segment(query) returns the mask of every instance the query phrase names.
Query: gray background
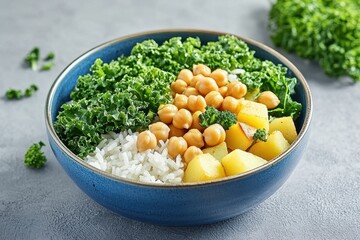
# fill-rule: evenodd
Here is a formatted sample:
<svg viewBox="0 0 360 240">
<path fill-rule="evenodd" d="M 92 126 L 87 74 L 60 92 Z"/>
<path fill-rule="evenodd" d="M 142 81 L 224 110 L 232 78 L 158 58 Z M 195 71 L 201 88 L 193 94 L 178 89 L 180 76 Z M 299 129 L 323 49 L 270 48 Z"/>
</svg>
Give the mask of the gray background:
<svg viewBox="0 0 360 240">
<path fill-rule="evenodd" d="M 267 18 L 270 7 L 269 1 L 191 1 L 187 0 L 175 1 L 84 1 L 30 1 L 0 0 L 0 96 L 10 87 L 24 89 L 33 82 L 41 87 L 32 98 L 10 102 L 1 97 L 0 102 L 0 239 L 194 239 L 360 239 L 360 209 L 360 108 L 358 104 L 360 97 L 360 84 L 355 85 L 347 78 L 337 80 L 325 76 L 317 64 L 300 59 L 293 55 L 282 52 L 298 67 L 310 84 L 314 101 L 314 112 L 312 126 L 312 135 L 306 153 L 293 175 L 279 191 L 252 211 L 235 218 L 212 225 L 182 228 L 170 228 L 137 222 L 114 214 L 95 203 L 75 186 L 59 165 L 49 147 L 44 148 L 49 161 L 43 170 L 27 169 L 23 164 L 24 153 L 31 144 L 40 140 L 47 142 L 43 113 L 46 95 L 53 81 L 65 66 L 85 51 L 101 43 L 121 36 L 146 30 L 169 28 L 195 28 L 224 31 L 249 37 L 271 46 L 267 29 Z M 56 52 L 56 67 L 49 72 L 33 72 L 23 66 L 22 59 L 33 46 L 39 46 L 44 54 L 52 50 Z"/>
</svg>

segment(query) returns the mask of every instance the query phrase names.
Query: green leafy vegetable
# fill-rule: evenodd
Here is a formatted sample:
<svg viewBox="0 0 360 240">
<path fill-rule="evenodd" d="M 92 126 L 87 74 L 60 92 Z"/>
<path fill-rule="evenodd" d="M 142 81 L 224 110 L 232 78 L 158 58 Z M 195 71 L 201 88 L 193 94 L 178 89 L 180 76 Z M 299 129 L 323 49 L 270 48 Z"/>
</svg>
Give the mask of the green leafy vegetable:
<svg viewBox="0 0 360 240">
<path fill-rule="evenodd" d="M 301 105 L 292 99 L 296 82 L 296 78 L 290 78 L 286 76 L 287 69 L 280 65 L 275 65 L 269 61 L 263 61 L 254 57 L 255 52 L 250 50 L 246 43 L 231 35 L 223 35 L 215 42 L 209 42 L 202 45 L 199 38 L 188 38 L 183 40 L 179 37 L 172 38 L 160 45 L 153 40 L 147 40 L 137 44 L 133 48 L 129 56 L 122 56 L 108 63 L 104 63 L 98 58 L 91 68 L 89 74 L 79 77 L 77 84 L 70 95 L 71 101 L 63 105 L 54 124 L 55 129 L 59 136 L 68 148 L 80 157 L 84 157 L 93 151 L 102 138 L 101 134 L 113 131 L 117 132 L 129 129 L 136 131 L 144 129 L 156 118 L 158 106 L 172 101 L 170 89 L 170 83 L 174 81 L 180 70 L 185 68 L 192 69 L 194 64 L 204 63 L 213 70 L 219 68 L 229 71 L 236 69 L 243 69 L 243 73 L 239 76 L 239 80 L 247 85 L 249 92 L 253 89 L 269 90 L 275 93 L 281 101 L 278 107 L 270 112 L 270 116 L 292 116 L 296 118 L 300 113 Z M 233 113 L 220 113 L 219 121 L 223 122 L 224 127 L 228 128 L 231 122 L 235 119 Z M 205 119 L 210 122 L 212 115 Z"/>
<path fill-rule="evenodd" d="M 38 89 L 38 87 L 34 84 L 33 84 L 29 86 L 31 87 L 26 88 L 24 92 L 23 92 L 20 90 L 14 89 L 10 89 L 7 91 L 6 91 L 5 95 L 8 100 L 18 100 L 23 98 L 24 97 L 29 97 L 33 95 L 33 93 L 37 91 Z"/>
<path fill-rule="evenodd" d="M 49 52 L 44 59 L 46 61 L 53 60 L 55 57 L 55 53 L 53 52 Z"/>
<path fill-rule="evenodd" d="M 27 54 L 25 58 L 25 62 L 30 66 L 33 71 L 36 71 L 37 69 L 38 63 L 40 56 L 40 51 L 38 47 L 35 47 Z"/>
<path fill-rule="evenodd" d="M 20 99 L 24 96 L 23 95 L 21 90 L 14 89 L 10 89 L 6 91 L 5 95 L 8 100 Z"/>
<path fill-rule="evenodd" d="M 42 64 L 41 71 L 48 71 L 52 69 L 52 67 L 56 66 L 55 65 L 55 62 L 51 62 L 49 63 L 45 63 L 43 66 Z"/>
<path fill-rule="evenodd" d="M 29 52 L 25 58 L 25 62 L 30 66 L 33 71 L 35 71 L 37 70 L 40 58 L 40 49 L 37 47 L 35 47 Z M 51 61 L 53 62 L 43 64 L 41 68 L 39 69 L 42 71 L 48 71 L 52 69 L 53 66 L 54 68 L 55 62 Z M 55 53 L 50 51 L 44 59 L 44 61 L 49 61 L 54 59 L 55 57 Z"/>
<path fill-rule="evenodd" d="M 267 141 L 267 137 L 268 135 L 265 128 L 261 128 L 263 129 L 257 129 L 255 133 L 254 134 L 253 139 L 254 137 L 254 141 L 259 140 L 265 142 Z"/>
<path fill-rule="evenodd" d="M 337 77 L 345 75 L 349 76 L 355 81 L 360 81 L 360 1 L 352 0 L 277 0 L 270 12 L 270 29 L 272 33 L 271 37 L 274 43 L 288 51 L 294 52 L 301 57 L 311 59 L 319 62 L 326 74 Z"/>
<path fill-rule="evenodd" d="M 32 84 L 29 88 L 25 89 L 24 96 L 29 97 L 33 95 L 33 93 L 37 91 L 38 89 L 38 87 L 34 84 Z"/>
<path fill-rule="evenodd" d="M 205 112 L 200 114 L 199 117 L 200 121 L 200 125 L 203 127 L 207 127 L 213 124 L 219 124 L 226 130 L 227 130 L 233 125 L 237 122 L 237 118 L 235 114 L 231 112 L 227 111 L 220 111 L 215 108 L 210 106 L 206 106 L 206 110 Z"/>
<path fill-rule="evenodd" d="M 29 167 L 34 168 L 42 168 L 45 164 L 47 160 L 44 154 L 41 150 L 42 147 L 46 145 L 41 141 L 39 143 L 35 143 L 31 146 L 30 147 L 26 153 L 25 156 L 24 164 Z"/>
<path fill-rule="evenodd" d="M 103 93 L 98 92 L 94 89 L 90 92 L 84 93 L 88 98 L 82 98 L 71 103 L 62 105 L 64 111 L 60 112 L 54 126 L 61 139 L 66 142 L 67 146 L 82 158 L 92 152 L 101 139 L 101 134 L 113 131 L 120 131 L 126 129 L 137 130 L 146 129 L 156 115 L 159 105 L 171 102 L 170 83 L 176 77 L 172 74 L 153 67 L 145 67 L 138 71 L 138 76 L 133 76 L 127 75 L 115 80 L 111 75 L 97 74 L 107 69 L 109 65 L 103 63 L 98 59 L 92 68 L 92 74 L 87 75 L 79 79 L 79 84 L 87 84 L 94 79 L 94 88 L 103 88 Z M 76 90 L 71 96 L 78 97 Z M 95 94 L 93 98 L 87 95 L 92 93 Z M 98 77 L 103 77 L 100 83 Z M 108 77 L 114 79 L 106 79 Z"/>
</svg>

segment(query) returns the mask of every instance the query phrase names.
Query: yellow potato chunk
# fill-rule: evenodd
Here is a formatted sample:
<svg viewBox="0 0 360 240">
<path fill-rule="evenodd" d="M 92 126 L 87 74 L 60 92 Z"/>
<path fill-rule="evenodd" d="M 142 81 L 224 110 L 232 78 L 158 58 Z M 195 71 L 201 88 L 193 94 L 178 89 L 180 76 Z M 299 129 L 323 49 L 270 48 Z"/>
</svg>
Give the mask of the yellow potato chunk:
<svg viewBox="0 0 360 240">
<path fill-rule="evenodd" d="M 227 144 L 224 142 L 221 143 L 213 147 L 208 147 L 202 150 L 204 154 L 207 153 L 211 154 L 213 157 L 219 161 L 221 161 L 222 158 L 228 154 L 228 151 Z"/>
<path fill-rule="evenodd" d="M 242 128 L 239 123 L 237 123 L 233 125 L 226 131 L 226 138 L 225 140 L 227 145 L 229 149 L 233 150 L 238 149 L 245 150 L 248 148 L 249 148 L 253 141 L 253 139 L 248 137 Z"/>
<path fill-rule="evenodd" d="M 271 133 L 275 131 L 280 131 L 288 142 L 291 144 L 297 137 L 297 133 L 295 125 L 293 120 L 292 117 L 280 117 L 282 118 L 277 118 L 270 122 L 269 127 L 269 133 Z"/>
<path fill-rule="evenodd" d="M 225 170 L 226 175 L 228 176 L 240 174 L 258 167 L 266 163 L 267 163 L 267 161 L 263 159 L 248 152 L 240 150 L 241 149 L 236 149 L 224 157 L 221 162 Z"/>
<path fill-rule="evenodd" d="M 265 128 L 268 132 L 269 128 L 268 115 L 268 111 L 266 105 L 259 103 L 247 100 L 241 100 L 239 103 L 239 109 L 240 109 L 237 116 L 238 120 L 239 121 L 247 124 L 258 129 Z"/>
<path fill-rule="evenodd" d="M 226 176 L 225 175 L 224 169 L 221 163 L 215 159 L 212 155 L 207 153 L 208 154 L 201 154 L 194 157 L 189 163 L 185 171 L 183 179 L 183 182 L 198 182 L 218 179 Z"/>
<path fill-rule="evenodd" d="M 290 144 L 288 142 L 284 137 L 280 131 L 273 131 L 268 137 L 267 141 L 265 142 L 260 141 L 254 144 L 249 150 L 249 152 L 267 160 L 270 160 L 281 154 L 283 152 L 288 148 Z"/>
</svg>

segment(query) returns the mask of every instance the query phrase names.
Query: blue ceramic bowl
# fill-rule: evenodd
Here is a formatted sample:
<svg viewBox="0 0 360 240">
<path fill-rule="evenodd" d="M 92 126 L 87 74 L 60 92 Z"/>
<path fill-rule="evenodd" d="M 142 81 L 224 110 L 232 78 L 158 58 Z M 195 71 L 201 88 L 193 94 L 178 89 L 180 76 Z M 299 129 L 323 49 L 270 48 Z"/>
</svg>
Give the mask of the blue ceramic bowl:
<svg viewBox="0 0 360 240">
<path fill-rule="evenodd" d="M 312 112 L 312 102 L 309 88 L 302 74 L 284 57 L 270 48 L 250 39 L 239 37 L 247 43 L 251 49 L 256 50 L 256 57 L 269 60 L 277 64 L 281 63 L 289 69 L 287 75 L 298 79 L 295 99 L 303 104 L 303 109 L 296 123 L 300 135 L 287 151 L 268 163 L 247 173 L 210 182 L 167 185 L 146 184 L 125 179 L 103 172 L 89 165 L 70 151 L 61 141 L 55 131 L 53 125 L 61 105 L 69 100 L 69 96 L 77 81 L 78 76 L 89 73 L 90 67 L 97 58 L 101 58 L 105 62 L 109 62 L 122 54 L 128 55 L 135 44 L 147 39 L 153 39 L 160 43 L 174 36 L 189 37 L 199 37 L 203 42 L 214 41 L 223 33 L 198 30 L 163 30 L 132 35 L 116 39 L 98 46 L 85 53 L 70 64 L 58 77 L 51 88 L 47 99 L 45 112 L 47 132 L 51 147 L 57 159 L 66 172 L 82 191 L 98 203 L 114 212 L 133 219 L 162 225 L 179 226 L 203 224 L 211 223 L 230 218 L 245 212 L 258 205 L 279 189 L 292 173 L 299 161 L 306 147 L 309 136 L 309 128 Z"/>
</svg>

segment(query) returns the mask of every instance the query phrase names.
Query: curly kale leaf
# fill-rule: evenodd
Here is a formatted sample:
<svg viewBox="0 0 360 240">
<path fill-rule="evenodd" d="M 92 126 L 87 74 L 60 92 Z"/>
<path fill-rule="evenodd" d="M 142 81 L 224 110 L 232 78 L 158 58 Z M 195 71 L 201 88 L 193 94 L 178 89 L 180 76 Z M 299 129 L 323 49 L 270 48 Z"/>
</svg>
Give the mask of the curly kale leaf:
<svg viewBox="0 0 360 240">
<path fill-rule="evenodd" d="M 21 90 L 15 89 L 10 89 L 5 92 L 5 97 L 9 100 L 17 100 L 22 98 L 23 96 L 23 94 Z"/>
<path fill-rule="evenodd" d="M 26 88 L 24 92 L 22 90 L 14 89 L 10 89 L 6 91 L 5 96 L 8 100 L 17 100 L 21 99 L 25 97 L 29 97 L 33 95 L 38 89 L 37 85 L 33 84 Z"/>
<path fill-rule="evenodd" d="M 54 59 L 55 57 L 55 53 L 53 52 L 49 52 L 44 59 L 45 61 L 49 61 Z"/>
<path fill-rule="evenodd" d="M 206 110 L 205 112 L 200 114 L 199 117 L 200 121 L 200 125 L 203 127 L 207 127 L 214 124 L 219 124 L 226 130 L 227 130 L 238 121 L 236 115 L 231 112 L 227 111 L 220 111 L 215 108 L 210 106 L 206 106 Z"/>
<path fill-rule="evenodd" d="M 360 2 L 351 0 L 277 0 L 270 12 L 270 21 L 269 26 L 272 33 L 271 36 L 273 43 L 281 47 L 290 52 L 294 52 L 301 57 L 313 60 L 318 61 L 326 74 L 337 77 L 346 75 L 350 77 L 355 81 L 360 81 Z"/>
<path fill-rule="evenodd" d="M 268 136 L 267 132 L 265 128 L 261 128 L 263 129 L 257 129 L 254 134 L 253 139 L 254 137 L 254 141 L 259 140 L 265 142 L 267 141 L 267 136 Z"/>
<path fill-rule="evenodd" d="M 34 47 L 26 56 L 25 58 L 25 62 L 30 66 L 33 71 L 36 71 L 38 66 L 38 64 L 40 57 L 40 49 L 38 47 Z"/>
<path fill-rule="evenodd" d="M 45 164 L 47 160 L 44 154 L 41 150 L 42 147 L 46 145 L 41 141 L 38 143 L 34 143 L 28 150 L 25 155 L 24 164 L 29 167 L 34 168 L 42 168 Z"/>
<path fill-rule="evenodd" d="M 50 63 L 46 63 L 42 65 L 40 70 L 43 71 L 49 71 L 55 66 L 55 62 L 48 62 Z"/>
<path fill-rule="evenodd" d="M 91 86 L 94 91 L 95 96 L 75 100 L 62 106 L 63 110 L 57 115 L 57 120 L 54 124 L 56 131 L 69 149 L 81 157 L 84 157 L 93 151 L 95 147 L 101 140 L 101 135 L 111 131 L 119 132 L 128 129 L 135 131 L 146 129 L 156 115 L 157 110 L 159 105 L 171 102 L 170 86 L 170 82 L 174 80 L 174 75 L 153 67 L 145 67 L 137 77 L 126 75 L 123 78 L 111 83 L 113 86 L 104 92 L 98 91 L 105 86 L 100 81 L 96 81 L 97 76 L 89 75 L 88 82 L 83 82 L 89 86 L 94 83 L 96 86 Z M 91 76 L 95 78 L 93 82 Z M 97 82 L 100 86 L 96 85 Z"/>
</svg>

